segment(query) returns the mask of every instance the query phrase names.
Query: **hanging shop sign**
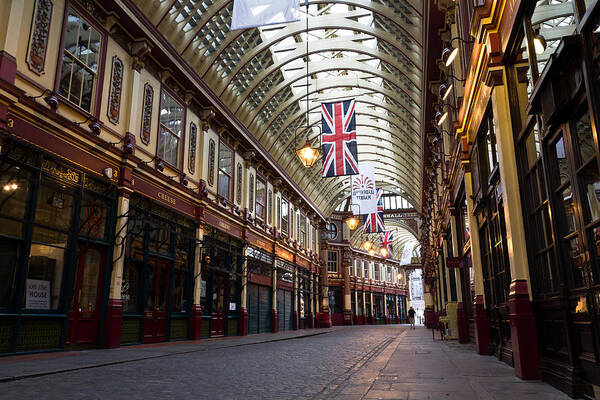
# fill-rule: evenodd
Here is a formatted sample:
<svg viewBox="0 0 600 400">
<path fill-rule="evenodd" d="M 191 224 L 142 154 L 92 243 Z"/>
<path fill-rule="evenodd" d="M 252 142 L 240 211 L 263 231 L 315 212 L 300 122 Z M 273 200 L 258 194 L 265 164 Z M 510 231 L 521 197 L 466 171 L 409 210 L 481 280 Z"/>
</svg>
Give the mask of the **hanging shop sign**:
<svg viewBox="0 0 600 400">
<path fill-rule="evenodd" d="M 288 261 L 293 262 L 294 260 L 293 254 L 290 252 L 289 252 L 278 246 L 277 246 L 275 250 L 275 254 L 279 257 L 280 257 Z"/>
</svg>

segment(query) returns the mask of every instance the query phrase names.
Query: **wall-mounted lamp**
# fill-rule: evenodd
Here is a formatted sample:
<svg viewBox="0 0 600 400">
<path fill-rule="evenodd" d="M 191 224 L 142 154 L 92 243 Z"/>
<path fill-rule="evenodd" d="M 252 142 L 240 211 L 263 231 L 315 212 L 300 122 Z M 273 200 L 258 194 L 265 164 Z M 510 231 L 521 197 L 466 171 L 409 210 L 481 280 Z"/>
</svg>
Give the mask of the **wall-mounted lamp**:
<svg viewBox="0 0 600 400">
<path fill-rule="evenodd" d="M 536 54 L 542 54 L 546 51 L 547 44 L 546 40 L 543 35 L 539 34 L 533 38 L 534 47 Z"/>
<path fill-rule="evenodd" d="M 458 47 L 453 47 L 452 44 L 453 41 L 458 40 L 466 44 L 473 43 L 473 41 L 466 41 L 460 37 L 456 37 L 449 42 L 448 47 L 445 47 L 442 51 L 441 57 L 446 67 L 450 66 L 460 51 Z"/>
</svg>

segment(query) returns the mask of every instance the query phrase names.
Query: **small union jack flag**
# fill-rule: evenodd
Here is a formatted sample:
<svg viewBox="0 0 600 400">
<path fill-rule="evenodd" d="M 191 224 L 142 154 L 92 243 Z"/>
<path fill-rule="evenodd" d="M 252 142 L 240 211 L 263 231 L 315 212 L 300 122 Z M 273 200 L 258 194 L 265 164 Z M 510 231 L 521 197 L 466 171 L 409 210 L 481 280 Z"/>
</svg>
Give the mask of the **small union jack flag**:
<svg viewBox="0 0 600 400">
<path fill-rule="evenodd" d="M 355 99 L 340 102 L 324 103 L 321 104 L 322 117 L 322 158 L 323 162 L 322 177 L 330 177 L 350 175 L 355 175 L 359 173 L 358 166 L 356 132 Z"/>
<path fill-rule="evenodd" d="M 382 233 L 380 233 L 380 245 L 388 250 L 388 258 L 392 258 L 393 256 L 393 231 L 386 231 Z"/>
<path fill-rule="evenodd" d="M 377 213 L 364 214 L 364 233 L 372 233 L 385 232 L 385 229 L 383 217 L 383 202 L 382 197 L 383 191 L 380 189 L 376 189 Z"/>
</svg>

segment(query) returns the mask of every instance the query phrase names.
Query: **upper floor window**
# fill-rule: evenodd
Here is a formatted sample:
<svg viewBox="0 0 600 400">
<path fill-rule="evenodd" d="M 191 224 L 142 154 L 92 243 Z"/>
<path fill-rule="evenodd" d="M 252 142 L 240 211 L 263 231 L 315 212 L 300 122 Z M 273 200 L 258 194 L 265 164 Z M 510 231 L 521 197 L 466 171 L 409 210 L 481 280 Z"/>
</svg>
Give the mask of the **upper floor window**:
<svg viewBox="0 0 600 400">
<path fill-rule="evenodd" d="M 355 276 L 360 277 L 361 277 L 361 262 L 360 260 L 356 260 L 355 263 Z"/>
<path fill-rule="evenodd" d="M 233 151 L 222 142 L 219 145 L 218 172 L 218 195 L 219 195 L 228 200 L 230 200 L 230 190 L 233 171 Z"/>
<path fill-rule="evenodd" d="M 257 177 L 256 184 L 256 195 L 255 193 L 256 201 L 256 206 L 255 210 L 256 212 L 256 216 L 262 220 L 264 220 L 265 216 L 266 200 L 266 186 L 265 181 Z"/>
<path fill-rule="evenodd" d="M 387 282 L 392 282 L 392 269 L 391 267 L 387 267 Z"/>
<path fill-rule="evenodd" d="M 68 15 L 64 38 L 63 56 L 58 91 L 61 96 L 85 111 L 91 112 L 98 82 L 98 67 L 100 62 L 102 35 L 81 17 L 71 9 Z"/>
<path fill-rule="evenodd" d="M 281 206 L 281 230 L 284 235 L 288 235 L 289 217 L 289 203 L 286 199 L 282 199 Z"/>
<path fill-rule="evenodd" d="M 329 251 L 328 254 L 328 272 L 337 272 L 337 257 L 338 253 L 335 251 Z"/>
<path fill-rule="evenodd" d="M 160 122 L 158 144 L 158 149 L 157 153 L 158 157 L 174 167 L 178 166 L 179 147 L 182 135 L 184 107 L 178 102 L 166 91 L 162 90 L 161 94 L 160 111 Z"/>
<path fill-rule="evenodd" d="M 379 281 L 380 279 L 380 265 L 376 263 L 374 265 L 374 280 Z"/>
<path fill-rule="evenodd" d="M 368 261 L 363 261 L 363 277 L 368 279 L 369 277 L 369 265 Z"/>
</svg>

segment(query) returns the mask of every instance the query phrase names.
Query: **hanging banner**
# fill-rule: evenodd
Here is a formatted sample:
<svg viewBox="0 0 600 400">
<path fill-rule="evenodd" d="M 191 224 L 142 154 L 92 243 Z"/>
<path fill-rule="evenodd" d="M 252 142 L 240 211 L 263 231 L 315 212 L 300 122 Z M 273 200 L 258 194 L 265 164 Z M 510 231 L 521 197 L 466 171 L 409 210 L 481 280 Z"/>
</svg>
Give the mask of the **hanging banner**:
<svg viewBox="0 0 600 400">
<path fill-rule="evenodd" d="M 377 212 L 377 203 L 375 183 L 374 165 L 371 163 L 359 163 L 359 174 L 351 176 L 351 185 L 352 197 L 351 199 L 352 211 L 355 215 L 362 214 L 368 214 Z"/>
<path fill-rule="evenodd" d="M 411 254 L 412 256 L 413 246 L 409 246 L 407 245 L 404 249 L 402 255 L 400 263 L 400 265 L 406 265 L 411 264 L 412 259 Z"/>
<path fill-rule="evenodd" d="M 300 5 L 298 0 L 234 0 L 234 3 L 231 26 L 231 30 L 244 29 L 261 26 L 283 23 L 298 21 L 300 20 Z"/>
<path fill-rule="evenodd" d="M 376 212 L 367 214 L 364 215 L 363 220 L 364 226 L 363 233 L 379 233 L 385 231 L 384 219 L 383 214 L 383 202 L 382 198 L 383 190 L 381 189 L 376 189 L 376 203 L 377 205 Z"/>
<path fill-rule="evenodd" d="M 321 137 L 322 149 L 322 159 L 323 163 L 322 174 L 322 178 L 359 174 L 358 165 L 356 132 L 355 99 L 351 99 L 339 102 L 325 103 L 321 103 L 322 126 L 322 133 Z"/>
</svg>

